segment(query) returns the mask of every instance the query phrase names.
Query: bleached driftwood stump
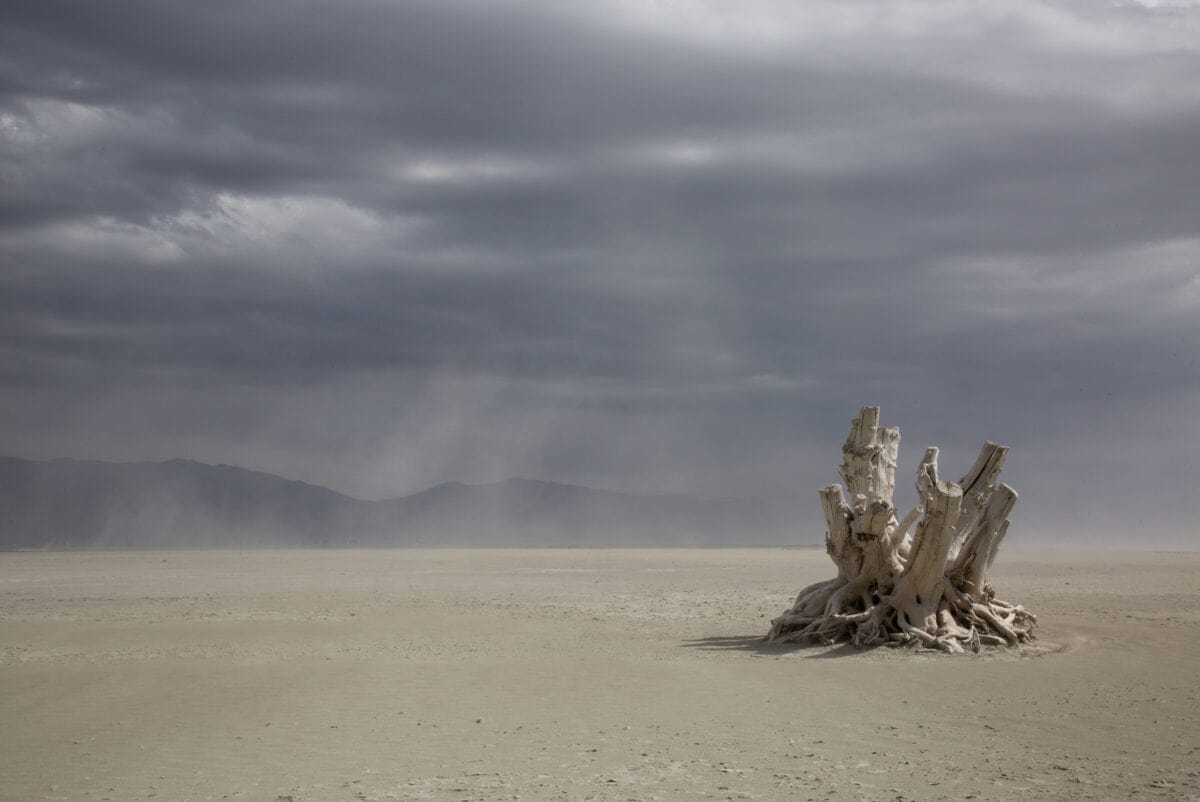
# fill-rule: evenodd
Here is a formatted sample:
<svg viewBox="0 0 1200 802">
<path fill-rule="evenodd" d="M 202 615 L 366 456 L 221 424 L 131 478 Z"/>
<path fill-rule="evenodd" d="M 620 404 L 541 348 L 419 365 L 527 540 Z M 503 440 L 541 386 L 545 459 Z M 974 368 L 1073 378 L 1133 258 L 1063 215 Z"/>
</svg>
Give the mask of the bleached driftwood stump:
<svg viewBox="0 0 1200 802">
<path fill-rule="evenodd" d="M 879 427 L 879 407 L 864 407 L 853 423 L 843 449 L 844 458 L 840 473 L 851 494 L 847 505 L 841 485 L 828 485 L 819 492 L 828 528 L 825 546 L 839 572 L 836 578 L 802 589 L 792 608 L 773 621 L 767 640 L 779 642 L 849 642 L 862 646 L 885 643 L 917 645 L 958 652 L 986 645 L 1015 645 L 1032 640 L 1036 618 L 1020 606 L 997 600 L 986 577 L 1009 526 L 1008 516 L 1018 496 L 1008 485 L 996 484 L 1008 448 L 987 441 L 974 465 L 958 483 L 938 479 L 938 448 L 928 448 L 917 470 L 918 506 L 898 522 L 893 503 L 899 434 L 898 427 Z"/>
</svg>

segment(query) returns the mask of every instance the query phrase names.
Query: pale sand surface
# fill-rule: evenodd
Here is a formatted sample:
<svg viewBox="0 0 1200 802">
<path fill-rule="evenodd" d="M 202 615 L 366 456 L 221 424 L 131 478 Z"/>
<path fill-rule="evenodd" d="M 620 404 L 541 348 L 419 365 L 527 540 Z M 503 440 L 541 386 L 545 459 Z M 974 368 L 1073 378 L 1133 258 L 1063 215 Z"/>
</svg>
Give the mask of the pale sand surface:
<svg viewBox="0 0 1200 802">
<path fill-rule="evenodd" d="M 889 650 L 776 649 L 754 642 L 801 586 L 833 574 L 821 550 L 696 550 L 385 550 L 0 554 L 0 795 L 5 799 L 325 800 L 396 799 L 1053 799 L 1200 798 L 1200 554 L 1001 552 L 995 578 L 1000 597 L 1024 603 L 1040 615 L 1041 649 L 1021 656 L 954 657 Z"/>
</svg>

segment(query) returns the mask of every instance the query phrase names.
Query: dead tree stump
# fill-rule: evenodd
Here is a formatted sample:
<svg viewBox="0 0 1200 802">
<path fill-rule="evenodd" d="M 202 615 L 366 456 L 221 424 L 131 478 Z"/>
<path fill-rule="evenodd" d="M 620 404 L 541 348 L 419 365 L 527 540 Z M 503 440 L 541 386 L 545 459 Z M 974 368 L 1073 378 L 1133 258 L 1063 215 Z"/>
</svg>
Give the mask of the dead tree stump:
<svg viewBox="0 0 1200 802">
<path fill-rule="evenodd" d="M 956 483 L 938 479 L 938 448 L 928 448 L 917 470 L 918 507 L 898 521 L 893 502 L 899 435 L 898 427 L 879 427 L 879 407 L 864 407 L 851 425 L 840 473 L 851 495 L 848 505 L 840 485 L 828 485 L 819 492 L 827 525 L 826 549 L 838 570 L 836 578 L 802 589 L 791 609 L 772 621 L 768 641 L 908 645 L 936 648 L 951 652 L 978 651 L 981 645 L 1012 646 L 1033 640 L 1036 618 L 1022 607 L 996 599 L 986 576 L 1009 525 L 1008 516 L 1018 497 L 1011 487 L 996 483 L 1008 448 L 987 441 L 971 469 Z"/>
</svg>

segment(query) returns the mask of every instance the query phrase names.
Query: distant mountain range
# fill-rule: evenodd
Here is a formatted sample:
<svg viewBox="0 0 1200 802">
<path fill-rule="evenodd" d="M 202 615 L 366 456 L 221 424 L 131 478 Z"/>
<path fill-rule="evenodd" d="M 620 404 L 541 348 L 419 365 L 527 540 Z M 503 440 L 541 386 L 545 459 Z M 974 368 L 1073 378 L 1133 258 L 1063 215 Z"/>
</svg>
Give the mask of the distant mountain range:
<svg viewBox="0 0 1200 802">
<path fill-rule="evenodd" d="M 178 459 L 161 462 L 120 463 L 63 459 L 39 461 L 0 456 L 0 549 L 227 547 L 245 545 L 318 546 L 353 545 L 558 545 L 673 545 L 800 544 L 796 523 L 805 520 L 796 499 L 706 499 L 683 495 L 637 495 L 529 479 L 512 479 L 480 486 L 448 482 L 413 495 L 380 501 L 363 501 L 323 487 L 243 468 Z"/>
</svg>

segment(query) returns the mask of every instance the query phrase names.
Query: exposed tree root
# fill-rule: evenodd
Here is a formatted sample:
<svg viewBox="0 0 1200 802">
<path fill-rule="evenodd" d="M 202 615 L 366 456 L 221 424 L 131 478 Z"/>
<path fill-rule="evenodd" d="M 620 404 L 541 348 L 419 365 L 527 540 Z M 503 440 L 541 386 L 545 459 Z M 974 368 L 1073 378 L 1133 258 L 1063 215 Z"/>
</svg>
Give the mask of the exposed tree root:
<svg viewBox="0 0 1200 802">
<path fill-rule="evenodd" d="M 987 646 L 1013 646 L 1033 640 L 1036 617 L 1020 606 L 997 600 L 986 576 L 1009 525 L 1007 518 L 1018 496 L 1009 486 L 996 484 L 1008 448 L 987 441 L 973 467 L 956 483 L 938 479 L 938 448 L 928 448 L 917 470 L 918 507 L 898 522 L 892 502 L 899 434 L 897 427 L 879 427 L 879 407 L 865 407 L 854 421 L 843 449 L 844 458 L 840 473 L 851 495 L 847 505 L 841 485 L 830 485 L 819 491 L 827 524 L 826 549 L 838 569 L 838 577 L 803 588 L 790 610 L 773 620 L 768 640 L 776 642 L 849 643 L 859 646 L 908 645 L 959 653 Z"/>
</svg>

